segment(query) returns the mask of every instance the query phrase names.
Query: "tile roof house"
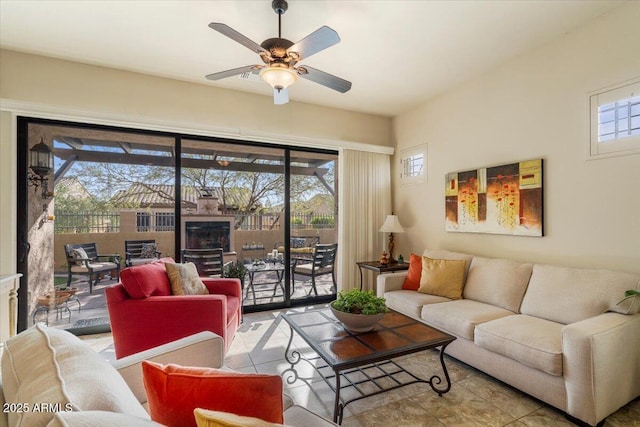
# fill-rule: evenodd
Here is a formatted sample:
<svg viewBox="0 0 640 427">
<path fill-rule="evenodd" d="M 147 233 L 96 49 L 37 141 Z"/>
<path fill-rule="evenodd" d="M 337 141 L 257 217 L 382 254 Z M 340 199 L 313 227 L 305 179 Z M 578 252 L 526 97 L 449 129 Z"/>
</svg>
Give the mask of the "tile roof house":
<svg viewBox="0 0 640 427">
<path fill-rule="evenodd" d="M 217 199 L 218 209 L 222 212 L 228 212 L 241 210 L 254 211 L 261 207 L 261 203 L 254 203 L 250 205 L 250 191 L 238 188 L 227 189 L 223 192 L 220 187 L 201 189 L 192 186 L 182 186 L 181 193 L 183 209 L 188 210 L 197 209 L 199 199 Z M 119 191 L 111 199 L 112 203 L 118 206 L 148 208 L 173 208 L 175 197 L 175 186 L 171 185 L 149 184 L 135 183 L 126 190 Z"/>
</svg>

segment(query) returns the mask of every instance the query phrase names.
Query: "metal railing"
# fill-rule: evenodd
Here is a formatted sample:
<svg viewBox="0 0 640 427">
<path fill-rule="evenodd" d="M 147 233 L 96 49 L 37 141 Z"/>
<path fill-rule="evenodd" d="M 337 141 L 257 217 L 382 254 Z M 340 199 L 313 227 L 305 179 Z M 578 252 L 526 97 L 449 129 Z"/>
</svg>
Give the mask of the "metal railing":
<svg viewBox="0 0 640 427">
<path fill-rule="evenodd" d="M 90 211 L 86 212 L 73 212 L 73 213 L 55 210 L 54 233 L 116 233 L 120 231 L 120 216 L 119 212 L 113 212 L 109 211 L 103 212 Z"/>
<path fill-rule="evenodd" d="M 120 213 L 113 211 L 98 212 L 94 211 L 82 212 L 68 212 L 56 210 L 54 227 L 55 233 L 116 233 L 120 231 Z M 282 213 L 260 213 L 230 212 L 223 215 L 233 215 L 235 219 L 235 229 L 255 231 L 266 230 L 281 230 Z M 146 212 L 137 215 L 136 232 L 168 232 L 175 231 L 174 213 L 157 213 L 153 214 Z M 293 229 L 304 229 L 308 228 L 321 229 L 335 228 L 335 218 L 333 214 L 296 213 L 291 213 L 291 224 Z"/>
</svg>

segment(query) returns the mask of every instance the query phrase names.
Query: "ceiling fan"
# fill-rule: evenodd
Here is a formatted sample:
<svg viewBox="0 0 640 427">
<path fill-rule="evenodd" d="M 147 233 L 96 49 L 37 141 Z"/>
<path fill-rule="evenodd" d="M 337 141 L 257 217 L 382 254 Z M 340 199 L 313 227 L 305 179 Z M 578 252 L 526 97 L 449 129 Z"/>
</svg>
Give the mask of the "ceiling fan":
<svg viewBox="0 0 640 427">
<path fill-rule="evenodd" d="M 351 89 L 351 82 L 327 73 L 305 65 L 296 65 L 302 60 L 308 57 L 338 43 L 340 39 L 336 31 L 326 26 L 321 27 L 296 43 L 290 41 L 281 37 L 281 18 L 288 8 L 287 0 L 272 0 L 272 9 L 278 16 L 278 37 L 265 40 L 260 45 L 223 23 L 210 23 L 209 27 L 239 43 L 258 54 L 265 65 L 249 65 L 207 75 L 206 78 L 210 80 L 217 80 L 245 73 L 259 73 L 262 79 L 273 87 L 275 104 L 286 104 L 289 100 L 287 88 L 298 80 L 298 76 L 343 93 Z"/>
</svg>

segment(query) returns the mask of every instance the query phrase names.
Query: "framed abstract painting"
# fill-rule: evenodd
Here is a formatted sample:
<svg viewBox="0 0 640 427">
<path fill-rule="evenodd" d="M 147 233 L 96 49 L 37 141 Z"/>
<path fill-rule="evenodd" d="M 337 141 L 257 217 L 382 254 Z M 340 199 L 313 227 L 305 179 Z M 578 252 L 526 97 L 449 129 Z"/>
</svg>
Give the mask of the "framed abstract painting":
<svg viewBox="0 0 640 427">
<path fill-rule="evenodd" d="M 518 235 L 525 236 L 543 236 L 543 159 L 536 159 L 471 170 L 448 173 L 445 180 L 445 231 Z"/>
</svg>

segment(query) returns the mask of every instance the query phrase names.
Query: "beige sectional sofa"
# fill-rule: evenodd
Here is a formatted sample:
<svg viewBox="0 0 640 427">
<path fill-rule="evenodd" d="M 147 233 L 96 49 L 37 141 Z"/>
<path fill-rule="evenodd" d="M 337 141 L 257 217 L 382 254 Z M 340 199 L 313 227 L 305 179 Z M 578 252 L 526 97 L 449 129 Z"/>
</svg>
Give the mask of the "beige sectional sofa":
<svg viewBox="0 0 640 427">
<path fill-rule="evenodd" d="M 590 425 L 595 425 L 627 403 L 640 395 L 640 314 L 627 315 L 606 311 L 618 304 L 627 289 L 640 290 L 640 276 L 615 271 L 571 268 L 487 258 L 443 250 L 425 250 L 423 255 L 433 259 L 466 259 L 466 273 L 462 299 L 454 300 L 402 288 L 407 272 L 379 275 L 377 281 L 377 294 L 386 298 L 389 307 L 454 335 L 459 338 L 447 347 L 446 353 L 565 412 L 571 417 Z"/>
</svg>

